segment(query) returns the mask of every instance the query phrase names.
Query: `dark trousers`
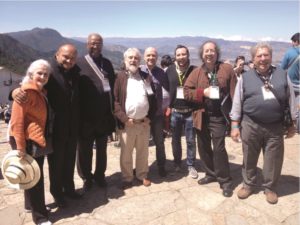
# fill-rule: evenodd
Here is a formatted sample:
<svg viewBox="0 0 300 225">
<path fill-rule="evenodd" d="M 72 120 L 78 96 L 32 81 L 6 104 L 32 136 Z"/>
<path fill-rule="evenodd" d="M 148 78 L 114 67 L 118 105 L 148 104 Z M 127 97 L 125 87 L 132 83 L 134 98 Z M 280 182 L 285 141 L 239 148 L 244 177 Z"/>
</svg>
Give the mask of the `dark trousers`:
<svg viewBox="0 0 300 225">
<path fill-rule="evenodd" d="M 24 190 L 24 195 L 25 209 L 32 210 L 32 217 L 33 221 L 37 224 L 42 222 L 46 222 L 48 219 L 48 212 L 45 205 L 45 201 L 44 182 L 43 166 L 44 162 L 44 156 L 36 158 L 35 159 L 38 164 L 41 174 L 40 180 L 38 182 L 35 186 L 28 190 Z M 10 137 L 9 142 L 11 146 L 12 150 L 17 148 L 15 140 L 13 137 Z"/>
<path fill-rule="evenodd" d="M 71 192 L 75 191 L 74 178 L 74 174 L 76 155 L 76 149 L 77 141 L 75 137 L 70 138 L 62 140 L 53 140 L 53 153 L 48 156 L 49 171 L 50 185 L 50 192 L 54 198 L 63 198 L 63 192 Z"/>
<path fill-rule="evenodd" d="M 164 124 L 164 119 L 163 115 L 159 116 L 155 116 L 155 117 L 151 122 L 151 134 L 152 132 L 154 142 L 156 146 L 156 158 L 158 167 L 164 167 L 165 165 L 166 158 L 164 140 L 163 128 Z"/>
<path fill-rule="evenodd" d="M 33 210 L 32 211 L 32 217 L 33 221 L 37 224 L 48 220 L 48 212 L 45 205 L 45 201 L 44 182 L 43 168 L 44 160 L 44 156 L 36 158 L 35 159 L 39 166 L 41 173 L 41 177 L 37 184 L 29 190 L 25 190 L 24 193 L 25 204 L 25 208 Z"/>
<path fill-rule="evenodd" d="M 228 155 L 225 146 L 225 140 L 226 128 L 225 119 L 222 117 L 216 117 L 204 115 L 202 122 L 202 130 L 196 130 L 198 147 L 200 157 L 203 162 L 203 168 L 207 176 L 216 177 L 222 189 L 223 188 L 231 188 L 232 184 L 232 180 L 230 176 L 230 170 L 229 166 Z M 212 141 L 213 147 L 212 149 L 211 143 Z"/>
<path fill-rule="evenodd" d="M 85 181 L 87 180 L 91 181 L 93 178 L 97 183 L 97 181 L 101 182 L 105 177 L 105 173 L 107 166 L 107 147 L 108 135 L 100 135 L 91 127 L 83 126 L 83 130 L 81 130 L 82 135 L 80 136 L 78 144 L 78 149 L 77 168 L 79 176 Z M 96 161 L 95 170 L 93 174 L 92 172 L 93 145 L 93 144 L 95 140 L 96 146 Z"/>
</svg>

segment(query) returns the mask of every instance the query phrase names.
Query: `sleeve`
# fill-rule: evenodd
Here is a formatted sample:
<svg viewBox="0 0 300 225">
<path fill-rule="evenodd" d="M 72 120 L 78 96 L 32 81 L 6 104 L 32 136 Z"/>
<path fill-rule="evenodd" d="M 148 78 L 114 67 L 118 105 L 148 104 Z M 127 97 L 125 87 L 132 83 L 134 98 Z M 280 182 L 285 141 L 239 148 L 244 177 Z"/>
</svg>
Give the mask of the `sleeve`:
<svg viewBox="0 0 300 225">
<path fill-rule="evenodd" d="M 168 93 L 169 91 L 169 80 L 167 74 L 166 75 L 165 71 L 163 71 L 162 78 L 162 86 Z"/>
<path fill-rule="evenodd" d="M 108 71 L 107 71 L 109 75 L 109 81 L 111 89 L 114 90 L 114 85 L 116 77 L 113 67 L 113 66 L 110 61 L 107 61 L 107 65 Z"/>
<path fill-rule="evenodd" d="M 200 72 L 196 69 L 197 70 L 193 70 L 189 77 L 187 79 L 184 85 L 184 98 L 188 101 L 199 103 L 202 103 L 203 101 L 204 93 L 204 89 L 200 88 L 197 87 L 197 77 L 198 77 Z"/>
<path fill-rule="evenodd" d="M 172 108 L 173 108 L 174 103 L 176 98 L 176 88 L 177 86 L 173 83 L 172 74 L 173 76 L 172 70 L 174 69 L 170 69 L 173 67 L 168 67 L 167 72 L 166 70 L 167 79 L 168 77 L 169 86 L 169 90 L 167 90 L 169 93 L 169 107 Z"/>
<path fill-rule="evenodd" d="M 233 69 L 231 69 L 230 78 L 230 93 L 231 99 L 233 99 L 236 85 L 237 83 L 237 78 Z"/>
<path fill-rule="evenodd" d="M 283 58 L 281 63 L 281 67 L 283 70 L 287 70 L 288 68 L 289 56 L 287 52 L 284 56 L 284 58 Z"/>
<path fill-rule="evenodd" d="M 113 105 L 114 99 L 114 88 L 116 77 L 113 67 L 113 66 L 110 61 L 107 62 L 108 66 L 109 82 L 111 90 L 112 104 L 113 109 L 114 107 L 114 103 Z"/>
<path fill-rule="evenodd" d="M 290 76 L 287 76 L 288 88 L 289 100 L 289 104 L 292 120 L 296 120 L 297 106 L 295 95 L 292 82 L 291 81 L 289 77 Z"/>
<path fill-rule="evenodd" d="M 124 111 L 123 111 L 121 103 L 121 92 L 122 84 L 120 76 L 122 76 L 122 74 L 118 74 L 117 78 L 115 82 L 114 89 L 114 114 L 116 118 L 120 121 L 125 124 L 128 119 L 129 119 Z"/>
<path fill-rule="evenodd" d="M 24 126 L 25 116 L 26 112 L 27 104 L 23 104 L 21 105 L 14 101 L 12 107 L 12 112 L 10 124 L 10 128 L 11 134 L 15 139 L 17 147 L 18 150 L 25 151 L 26 147 L 25 129 Z"/>
<path fill-rule="evenodd" d="M 230 114 L 231 120 L 234 121 L 240 121 L 241 119 L 242 114 L 242 110 L 243 92 L 243 81 L 242 76 L 238 81 L 235 87 L 235 89 L 233 99 L 232 108 Z"/>
</svg>

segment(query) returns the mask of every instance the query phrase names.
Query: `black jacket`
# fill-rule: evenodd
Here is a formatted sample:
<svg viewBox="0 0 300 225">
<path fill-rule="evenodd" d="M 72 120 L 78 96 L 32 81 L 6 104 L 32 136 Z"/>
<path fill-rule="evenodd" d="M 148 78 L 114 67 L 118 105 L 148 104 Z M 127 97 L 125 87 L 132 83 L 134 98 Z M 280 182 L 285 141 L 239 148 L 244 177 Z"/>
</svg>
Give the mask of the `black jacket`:
<svg viewBox="0 0 300 225">
<path fill-rule="evenodd" d="M 79 124 L 79 92 L 78 85 L 80 68 L 76 65 L 69 71 L 65 72 L 63 68 L 59 66 L 55 59 L 51 63 L 53 72 L 49 78 L 48 82 L 45 87 L 47 91 L 47 95 L 48 99 L 50 105 L 53 110 L 54 115 L 53 134 L 54 140 L 64 140 L 70 137 L 73 138 L 77 138 L 78 134 Z"/>
<path fill-rule="evenodd" d="M 174 64 L 170 66 L 169 66 L 166 72 L 169 82 L 169 87 L 170 103 L 169 107 L 171 108 L 182 109 L 187 109 L 191 108 L 192 109 L 196 108 L 196 104 L 192 102 L 190 102 L 184 99 L 176 99 L 176 95 L 177 89 L 180 85 L 180 84 L 177 71 L 176 70 L 176 65 Z M 190 65 L 185 73 L 185 75 L 183 81 L 182 87 L 192 71 L 196 68 L 195 66 L 191 65 Z"/>
<path fill-rule="evenodd" d="M 81 120 L 81 125 L 83 124 L 93 126 L 96 128 L 99 135 L 104 134 L 109 134 L 115 130 L 115 120 L 113 114 L 113 93 L 115 78 L 114 70 L 112 65 L 110 61 L 102 56 L 95 60 L 98 67 L 107 78 L 108 78 L 111 90 L 111 92 L 104 92 L 102 82 L 100 79 L 86 60 L 84 56 L 78 60 L 78 64 L 81 69 L 81 74 L 79 83 L 80 103 Z"/>
</svg>

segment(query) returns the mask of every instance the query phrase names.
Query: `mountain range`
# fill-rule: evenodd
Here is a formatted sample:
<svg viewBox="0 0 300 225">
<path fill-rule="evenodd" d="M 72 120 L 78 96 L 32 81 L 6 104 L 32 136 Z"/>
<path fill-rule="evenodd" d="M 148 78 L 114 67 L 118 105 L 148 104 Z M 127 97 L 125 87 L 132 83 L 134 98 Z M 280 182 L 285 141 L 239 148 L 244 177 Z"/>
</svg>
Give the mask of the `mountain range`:
<svg viewBox="0 0 300 225">
<path fill-rule="evenodd" d="M 32 61 L 36 60 L 38 58 L 42 58 L 49 59 L 49 54 L 34 49 L 29 46 L 22 43 L 16 40 L 10 36 L 6 34 L 0 34 L 0 67 L 5 67 L 11 71 L 16 73 L 19 74 L 24 74 L 26 69 Z"/>
<path fill-rule="evenodd" d="M 37 58 L 51 59 L 60 45 L 67 43 L 71 43 L 75 45 L 78 50 L 79 56 L 86 54 L 86 38 L 78 37 L 70 38 L 64 37 L 56 30 L 48 28 L 35 28 L 30 30 L 14 32 L 10 33 L 0 34 L 0 66 L 6 67 L 12 71 L 23 74 L 30 63 Z M 248 61 L 250 58 L 250 52 L 249 50 L 256 42 L 240 41 L 231 41 L 220 39 L 215 39 L 207 37 L 197 37 L 183 36 L 181 37 L 145 38 L 104 38 L 104 44 L 103 55 L 111 60 L 115 69 L 119 70 L 123 57 L 123 52 L 130 47 L 137 47 L 143 52 L 145 48 L 151 46 L 156 48 L 160 56 L 167 54 L 173 56 L 175 47 L 179 44 L 185 45 L 189 48 L 190 54 L 190 59 L 192 64 L 199 65 L 200 61 L 198 55 L 199 47 L 205 40 L 212 40 L 217 42 L 221 49 L 221 59 L 233 61 L 239 55 L 244 55 Z M 291 45 L 285 42 L 269 42 L 273 48 L 273 63 L 278 64 L 282 58 L 287 48 Z"/>
</svg>

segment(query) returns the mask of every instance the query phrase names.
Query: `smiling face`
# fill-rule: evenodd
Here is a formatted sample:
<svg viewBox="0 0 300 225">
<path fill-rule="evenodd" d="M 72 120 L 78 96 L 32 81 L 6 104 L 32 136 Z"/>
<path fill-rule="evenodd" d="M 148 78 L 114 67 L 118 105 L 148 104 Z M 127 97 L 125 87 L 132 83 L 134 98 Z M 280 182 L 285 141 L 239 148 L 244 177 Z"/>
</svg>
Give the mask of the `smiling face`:
<svg viewBox="0 0 300 225">
<path fill-rule="evenodd" d="M 218 55 L 217 53 L 215 44 L 213 43 L 207 42 L 203 47 L 203 52 L 202 56 L 201 56 L 204 63 L 205 64 L 208 66 L 214 66 L 217 61 Z"/>
<path fill-rule="evenodd" d="M 150 47 L 146 49 L 144 55 L 144 60 L 147 66 L 150 70 L 156 65 L 157 59 L 157 53 L 155 48 Z"/>
<path fill-rule="evenodd" d="M 268 73 L 268 71 L 271 65 L 272 60 L 272 56 L 269 49 L 266 47 L 261 47 L 263 48 L 258 48 L 254 57 L 253 60 L 254 65 L 256 69 L 259 73 L 264 75 L 264 74 Z"/>
<path fill-rule="evenodd" d="M 125 53 L 124 58 L 124 62 L 127 70 L 133 74 L 135 74 L 138 70 L 140 63 L 141 58 L 139 54 L 138 50 L 132 49 L 128 49 Z"/>
<path fill-rule="evenodd" d="M 175 53 L 175 59 L 179 67 L 184 68 L 188 66 L 189 62 L 189 57 L 188 50 L 185 48 L 178 48 Z"/>
<path fill-rule="evenodd" d="M 35 81 L 37 85 L 41 88 L 47 83 L 50 75 L 48 69 L 45 65 L 39 65 L 41 66 L 37 66 L 35 70 L 32 73 L 30 77 L 33 81 Z"/>
<path fill-rule="evenodd" d="M 56 59 L 59 65 L 63 67 L 65 70 L 69 70 L 74 67 L 74 66 L 76 62 L 77 55 L 77 51 L 75 47 L 72 45 L 67 44 L 60 47 L 56 54 Z"/>
<path fill-rule="evenodd" d="M 89 55 L 94 58 L 99 57 L 102 51 L 103 45 L 103 40 L 101 36 L 97 34 L 93 34 L 88 37 L 87 47 Z"/>
</svg>

